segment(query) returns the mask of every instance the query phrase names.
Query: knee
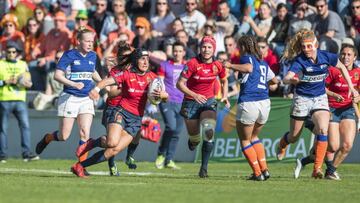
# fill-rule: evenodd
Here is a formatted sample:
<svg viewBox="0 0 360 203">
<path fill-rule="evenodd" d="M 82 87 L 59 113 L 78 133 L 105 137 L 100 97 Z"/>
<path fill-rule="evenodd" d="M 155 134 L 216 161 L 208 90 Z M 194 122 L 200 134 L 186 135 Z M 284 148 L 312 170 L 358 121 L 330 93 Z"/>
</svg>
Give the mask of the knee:
<svg viewBox="0 0 360 203">
<path fill-rule="evenodd" d="M 333 153 L 335 153 L 339 148 L 338 144 L 333 144 L 329 143 L 327 151 Z"/>
<path fill-rule="evenodd" d="M 213 142 L 215 134 L 215 130 L 216 122 L 214 119 L 205 119 L 201 121 L 201 132 L 203 139 L 204 140 L 209 142 Z"/>
<path fill-rule="evenodd" d="M 341 151 L 345 153 L 349 153 L 350 152 L 352 148 L 352 144 L 347 142 L 344 142 L 341 148 Z"/>
<path fill-rule="evenodd" d="M 114 141 L 109 141 L 109 139 L 106 143 L 107 148 L 115 148 L 117 145 L 118 144 Z"/>
</svg>

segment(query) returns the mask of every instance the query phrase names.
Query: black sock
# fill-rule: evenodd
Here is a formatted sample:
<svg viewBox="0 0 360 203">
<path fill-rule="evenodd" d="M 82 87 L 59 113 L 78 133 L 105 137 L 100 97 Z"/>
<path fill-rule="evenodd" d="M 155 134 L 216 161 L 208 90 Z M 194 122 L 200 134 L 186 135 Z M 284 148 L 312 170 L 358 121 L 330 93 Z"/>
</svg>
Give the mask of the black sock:
<svg viewBox="0 0 360 203">
<path fill-rule="evenodd" d="M 213 149 L 214 144 L 213 142 L 203 141 L 202 150 L 202 159 L 201 168 L 205 169 L 206 171 L 207 169 L 208 163 L 211 153 Z"/>
<path fill-rule="evenodd" d="M 326 170 L 332 173 L 334 173 L 336 171 L 336 167 L 333 166 L 333 161 L 326 160 L 325 163 L 327 167 L 327 169 Z"/>
<path fill-rule="evenodd" d="M 310 156 L 308 156 L 301 159 L 302 166 L 306 166 L 307 164 L 315 162 L 314 161 L 314 159 Z"/>
<path fill-rule="evenodd" d="M 106 159 L 104 155 L 105 150 L 103 150 L 96 152 L 96 153 L 84 161 L 80 163 L 83 167 L 86 167 L 97 164 L 98 163 L 104 162 Z"/>
<path fill-rule="evenodd" d="M 127 150 L 127 154 L 126 158 L 128 159 L 129 157 L 133 157 L 134 154 L 137 148 L 137 147 L 139 144 L 130 143 L 128 146 Z"/>
<path fill-rule="evenodd" d="M 115 156 L 113 156 L 108 159 L 108 164 L 109 168 L 111 168 L 115 166 Z"/>
</svg>

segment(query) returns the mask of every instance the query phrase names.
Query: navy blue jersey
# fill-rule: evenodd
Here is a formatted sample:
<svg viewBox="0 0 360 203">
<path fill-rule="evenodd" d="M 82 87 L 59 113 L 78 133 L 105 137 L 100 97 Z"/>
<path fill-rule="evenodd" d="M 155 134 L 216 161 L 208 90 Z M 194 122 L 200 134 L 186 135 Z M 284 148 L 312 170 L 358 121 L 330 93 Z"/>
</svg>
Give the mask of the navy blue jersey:
<svg viewBox="0 0 360 203">
<path fill-rule="evenodd" d="M 81 55 L 77 49 L 72 49 L 65 52 L 59 61 L 56 68 L 65 72 L 65 77 L 70 80 L 74 82 L 82 82 L 84 85 L 83 89 L 79 90 L 73 87 L 68 86 L 64 86 L 64 92 L 68 93 L 75 96 L 82 97 L 86 97 L 91 90 L 94 86 L 93 79 L 92 81 L 92 76 L 95 71 L 96 60 L 97 58 L 95 52 L 91 51 L 85 56 Z"/>
<path fill-rule="evenodd" d="M 322 95 L 326 93 L 325 86 L 325 79 L 328 74 L 328 70 L 329 66 L 336 66 L 338 61 L 338 56 L 327 51 L 317 50 L 317 60 L 316 64 L 312 62 L 309 58 L 306 57 L 303 53 L 296 57 L 289 70 L 297 74 L 301 82 L 297 85 L 295 90 L 296 94 L 303 96 L 310 97 L 314 97 Z"/>
<path fill-rule="evenodd" d="M 267 82 L 272 79 L 275 75 L 271 70 L 266 62 L 261 60 L 260 61 L 255 57 L 251 55 L 243 55 L 240 59 L 240 64 L 250 64 L 254 67 L 251 73 L 247 73 L 241 74 L 241 80 L 240 78 L 241 83 L 240 92 L 238 100 L 238 103 L 244 102 L 257 101 L 264 100 L 269 98 L 268 91 L 268 86 Z"/>
</svg>

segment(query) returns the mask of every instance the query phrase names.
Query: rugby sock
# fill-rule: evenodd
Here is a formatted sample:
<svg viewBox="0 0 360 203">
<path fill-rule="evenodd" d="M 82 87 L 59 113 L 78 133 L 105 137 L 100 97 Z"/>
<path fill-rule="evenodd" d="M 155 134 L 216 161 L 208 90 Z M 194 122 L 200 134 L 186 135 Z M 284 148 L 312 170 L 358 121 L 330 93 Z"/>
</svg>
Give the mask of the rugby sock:
<svg viewBox="0 0 360 203">
<path fill-rule="evenodd" d="M 312 163 L 314 162 L 314 158 L 313 160 L 312 156 L 307 156 L 303 158 L 302 157 L 301 162 L 302 166 L 306 166 L 307 164 Z"/>
<path fill-rule="evenodd" d="M 87 159 L 89 153 L 87 152 L 85 153 L 81 156 L 79 158 L 79 162 L 81 162 Z M 81 140 L 79 142 L 79 146 L 87 142 L 84 142 L 86 141 Z"/>
<path fill-rule="evenodd" d="M 49 134 L 48 133 L 45 137 L 45 141 L 47 144 L 51 142 L 52 141 L 59 141 L 58 136 L 58 131 L 54 131 L 53 133 Z"/>
<path fill-rule="evenodd" d="M 286 132 L 283 137 L 282 137 L 280 141 L 279 146 L 281 149 L 285 149 L 289 143 L 288 140 L 287 135 L 288 137 L 289 132 Z"/>
<path fill-rule="evenodd" d="M 326 153 L 328 144 L 328 140 L 326 135 L 317 135 L 316 140 L 317 138 L 317 141 L 315 151 L 314 169 L 314 170 L 319 169 L 321 169 Z"/>
<path fill-rule="evenodd" d="M 94 165 L 98 163 L 104 162 L 106 159 L 104 155 L 105 150 L 103 150 L 96 152 L 96 153 L 84 161 L 80 162 L 80 164 L 84 167 L 88 167 L 92 165 Z"/>
<path fill-rule="evenodd" d="M 336 171 L 336 167 L 333 165 L 333 161 L 325 160 L 325 165 L 326 163 L 327 169 L 326 170 L 332 173 L 334 173 Z"/>
<path fill-rule="evenodd" d="M 242 150 L 243 153 L 247 160 L 249 164 L 252 169 L 255 176 L 259 176 L 261 174 L 261 170 L 259 165 L 256 152 L 251 144 L 248 145 L 243 147 Z"/>
<path fill-rule="evenodd" d="M 126 155 L 127 158 L 132 157 L 133 157 L 134 154 L 137 148 L 137 147 L 139 144 L 130 143 L 128 146 L 127 151 L 127 157 Z"/>
<path fill-rule="evenodd" d="M 202 148 L 202 157 L 201 168 L 207 170 L 209 158 L 210 158 L 211 153 L 213 149 L 214 144 L 213 142 L 203 141 Z"/>
<path fill-rule="evenodd" d="M 108 163 L 109 168 L 111 168 L 115 166 L 115 156 L 113 156 L 109 158 Z"/>
<path fill-rule="evenodd" d="M 264 171 L 268 169 L 266 161 L 266 156 L 265 152 L 264 147 L 260 140 L 257 140 L 251 143 L 257 155 L 257 159 L 260 167 L 262 172 L 263 171 Z"/>
</svg>

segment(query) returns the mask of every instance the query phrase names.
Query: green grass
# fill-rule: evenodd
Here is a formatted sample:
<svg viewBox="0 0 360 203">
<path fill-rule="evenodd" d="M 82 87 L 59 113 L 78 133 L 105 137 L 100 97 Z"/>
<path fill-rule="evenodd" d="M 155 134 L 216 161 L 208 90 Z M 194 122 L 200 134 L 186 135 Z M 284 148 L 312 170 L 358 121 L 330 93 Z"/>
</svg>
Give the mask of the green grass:
<svg viewBox="0 0 360 203">
<path fill-rule="evenodd" d="M 315 180 L 310 178 L 311 167 L 305 168 L 302 172 L 301 179 L 293 180 L 292 171 L 294 164 L 290 162 L 281 163 L 275 162 L 270 163 L 272 178 L 265 182 L 246 181 L 246 177 L 250 174 L 250 169 L 246 162 L 236 163 L 210 163 L 209 168 L 210 179 L 200 179 L 197 175 L 199 164 L 183 163 L 177 164 L 183 169 L 175 171 L 167 169 L 159 170 L 155 169 L 153 163 L 143 162 L 138 163 L 138 169 L 134 171 L 129 171 L 123 163 L 117 163 L 122 173 L 120 177 L 112 177 L 105 175 L 93 175 L 88 179 L 81 179 L 76 177 L 68 172 L 71 165 L 75 162 L 71 160 L 44 160 L 25 163 L 17 159 L 11 159 L 5 164 L 0 164 L 0 202 L 37 202 L 84 202 L 88 203 L 95 202 L 167 202 L 171 203 L 176 202 L 215 202 L 219 203 L 236 202 L 328 202 L 359 202 L 360 196 L 360 164 L 343 164 L 339 170 L 343 181 Z M 90 173 L 95 171 L 107 173 L 107 165 L 105 163 L 88 169 Z"/>
</svg>

